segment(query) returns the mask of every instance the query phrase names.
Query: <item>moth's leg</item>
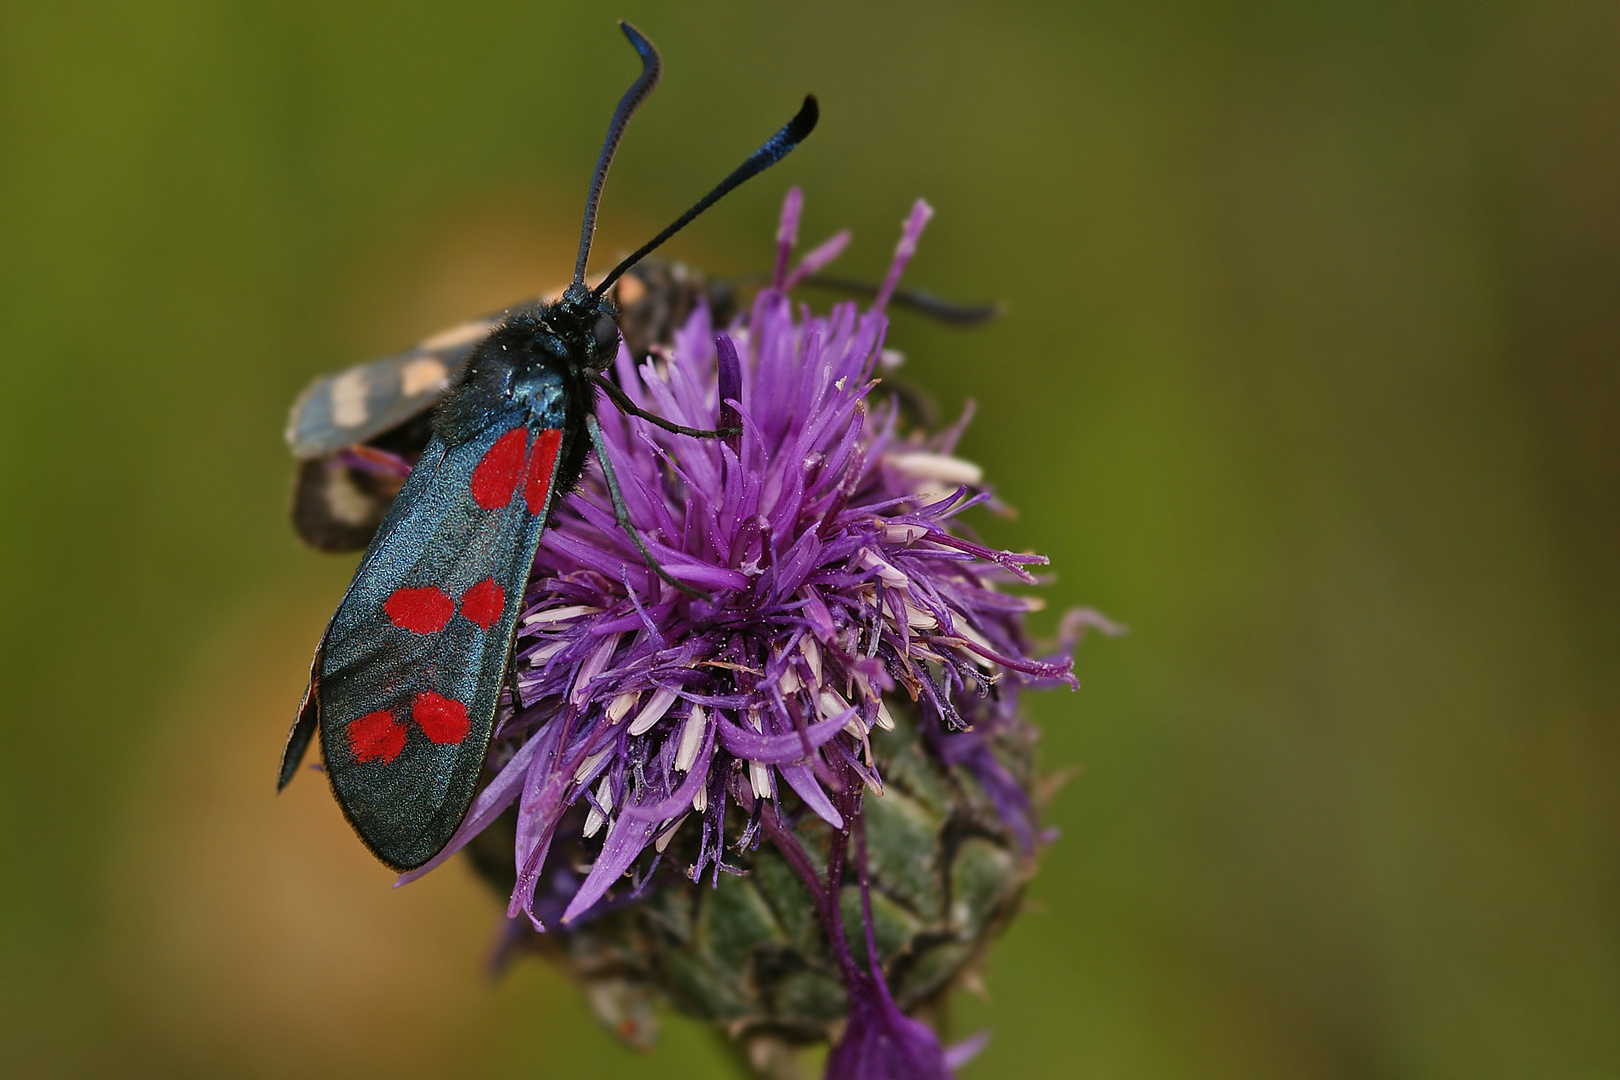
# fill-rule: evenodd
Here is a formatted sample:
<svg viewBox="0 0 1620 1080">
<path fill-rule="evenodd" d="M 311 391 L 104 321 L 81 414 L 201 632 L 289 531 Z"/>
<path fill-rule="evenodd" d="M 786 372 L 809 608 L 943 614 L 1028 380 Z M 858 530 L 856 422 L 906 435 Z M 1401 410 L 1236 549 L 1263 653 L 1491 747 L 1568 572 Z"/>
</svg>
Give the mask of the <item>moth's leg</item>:
<svg viewBox="0 0 1620 1080">
<path fill-rule="evenodd" d="M 688 595 L 701 599 L 712 599 L 712 594 L 685 584 L 674 577 L 661 567 L 629 520 L 629 515 L 608 453 L 600 426 L 595 416 L 587 414 L 586 425 L 607 485 L 616 523 L 630 538 L 648 566 L 666 582 Z"/>
<path fill-rule="evenodd" d="M 901 287 L 891 292 L 888 303 L 892 307 L 904 308 L 943 323 L 956 326 L 977 326 L 998 318 L 1006 311 L 1001 302 L 981 303 L 961 303 L 942 299 L 920 290 Z M 876 297 L 880 287 L 878 283 L 832 275 L 813 273 L 802 277 L 789 276 L 786 286 L 788 291 L 803 287 L 816 288 L 868 298 Z M 768 284 L 771 274 L 764 272 L 717 279 L 728 284 L 746 286 Z"/>
<path fill-rule="evenodd" d="M 739 426 L 715 429 L 698 429 L 679 425 L 640 408 L 612 381 L 599 374 L 593 377 L 595 384 L 604 391 L 621 412 L 638 417 L 654 424 L 662 429 L 673 433 L 702 438 L 722 438 L 741 435 L 743 429 Z"/>
<path fill-rule="evenodd" d="M 515 715 L 522 710 L 523 704 L 519 692 L 517 679 L 516 634 L 514 633 L 508 644 L 506 660 L 503 679 L 510 697 L 512 711 L 511 715 Z"/>
<path fill-rule="evenodd" d="M 890 294 L 889 303 L 894 306 L 908 309 L 946 324 L 962 326 L 980 325 L 999 317 L 1005 308 L 999 303 L 964 304 L 941 299 L 919 290 L 897 288 Z M 831 275 L 812 274 L 793 284 L 822 288 L 860 296 L 875 297 L 880 287 L 873 283 Z"/>
</svg>

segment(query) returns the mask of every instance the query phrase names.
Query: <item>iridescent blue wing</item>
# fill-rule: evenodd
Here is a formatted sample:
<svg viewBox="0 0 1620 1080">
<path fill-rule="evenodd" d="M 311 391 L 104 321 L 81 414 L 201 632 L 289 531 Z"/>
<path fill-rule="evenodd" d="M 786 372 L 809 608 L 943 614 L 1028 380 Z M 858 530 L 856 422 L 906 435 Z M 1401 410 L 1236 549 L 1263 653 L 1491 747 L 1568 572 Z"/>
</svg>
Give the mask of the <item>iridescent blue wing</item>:
<svg viewBox="0 0 1620 1080">
<path fill-rule="evenodd" d="M 530 416 L 520 409 L 501 414 L 468 442 L 450 447 L 436 437 L 429 443 L 375 536 L 323 637 L 312 667 L 310 685 L 283 759 L 280 783 L 288 782 L 317 727 L 330 783 L 346 815 L 368 847 L 385 863 L 403 870 L 422 865 L 444 846 L 466 813 L 489 740 L 524 589 L 573 426 L 560 402 L 550 415 Z"/>
</svg>

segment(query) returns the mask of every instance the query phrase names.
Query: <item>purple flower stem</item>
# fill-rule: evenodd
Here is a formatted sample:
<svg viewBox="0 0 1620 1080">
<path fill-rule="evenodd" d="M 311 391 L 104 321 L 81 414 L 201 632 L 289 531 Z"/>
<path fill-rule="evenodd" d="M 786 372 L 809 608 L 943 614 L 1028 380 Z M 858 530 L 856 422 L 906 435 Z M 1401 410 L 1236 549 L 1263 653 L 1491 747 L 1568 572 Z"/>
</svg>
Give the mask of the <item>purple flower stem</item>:
<svg viewBox="0 0 1620 1080">
<path fill-rule="evenodd" d="M 864 832 L 864 823 L 858 816 L 853 823 L 856 858 L 864 937 L 870 975 L 876 985 L 883 988 L 880 992 L 887 996 L 887 988 L 875 942 L 874 925 L 870 899 L 867 853 Z"/>
<path fill-rule="evenodd" d="M 760 822 L 766 834 L 801 880 L 811 897 L 846 986 L 861 978 L 862 974 L 849 949 L 843 931 L 839 897 L 844 861 L 849 841 L 849 826 L 831 833 L 825 878 L 817 874 L 806 852 L 795 837 L 770 816 L 764 816 Z M 840 769 L 841 788 L 832 793 L 834 805 L 847 823 L 858 818 L 863 788 L 856 778 L 851 777 L 846 766 Z"/>
</svg>

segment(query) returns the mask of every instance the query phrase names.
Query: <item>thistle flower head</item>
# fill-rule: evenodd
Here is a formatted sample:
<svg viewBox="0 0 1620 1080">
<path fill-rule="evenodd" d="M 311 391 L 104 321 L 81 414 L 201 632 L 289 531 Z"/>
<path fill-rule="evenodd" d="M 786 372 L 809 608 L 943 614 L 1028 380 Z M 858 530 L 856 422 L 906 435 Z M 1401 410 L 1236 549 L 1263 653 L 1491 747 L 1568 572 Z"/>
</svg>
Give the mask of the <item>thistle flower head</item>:
<svg viewBox="0 0 1620 1080">
<path fill-rule="evenodd" d="M 1034 658 L 1021 621 L 1036 602 L 1002 587 L 1029 582 L 1042 557 L 991 550 L 963 534 L 955 519 L 988 498 L 978 467 L 952 454 L 962 424 L 933 437 L 905 432 L 897 401 L 879 380 L 900 358 L 884 348 L 885 307 L 932 211 L 919 200 L 907 220 L 892 266 L 867 311 L 845 302 L 818 316 L 789 302 L 787 290 L 836 255 L 849 237 L 842 233 L 789 268 L 800 203 L 795 189 L 784 206 L 774 280 L 732 326 L 717 329 L 701 308 L 638 368 L 620 351 L 616 381 L 639 406 L 688 428 L 741 428 L 741 435 L 708 439 L 670 434 L 601 402 L 598 414 L 632 525 L 668 573 L 708 595 L 694 598 L 654 576 L 616 520 L 596 464 L 549 522 L 531 575 L 514 654 L 516 704 L 498 726 L 487 764 L 490 776 L 456 838 L 423 874 L 516 804 L 515 877 L 507 915 L 565 931 L 642 896 L 662 871 L 712 883 L 762 840 L 792 846 L 795 822 L 815 817 L 837 838 L 858 824 L 862 791 L 883 792 L 885 762 L 871 750 L 875 732 L 895 726 L 892 709 L 905 709 L 935 760 L 972 778 L 1024 853 L 1039 841 L 1027 784 L 990 751 L 999 732 L 1017 724 L 1017 689 L 1073 682 L 1068 657 Z M 916 1064 L 891 1075 L 946 1076 L 946 1059 L 928 1029 L 900 1014 L 878 970 L 854 964 L 841 933 L 826 927 L 843 964 L 852 1012 L 842 1047 L 887 1047 Z M 783 851 L 812 887 L 820 873 L 801 852 Z M 695 853 L 685 866 L 661 866 L 665 850 Z M 835 899 L 818 905 L 824 923 L 838 921 Z"/>
</svg>

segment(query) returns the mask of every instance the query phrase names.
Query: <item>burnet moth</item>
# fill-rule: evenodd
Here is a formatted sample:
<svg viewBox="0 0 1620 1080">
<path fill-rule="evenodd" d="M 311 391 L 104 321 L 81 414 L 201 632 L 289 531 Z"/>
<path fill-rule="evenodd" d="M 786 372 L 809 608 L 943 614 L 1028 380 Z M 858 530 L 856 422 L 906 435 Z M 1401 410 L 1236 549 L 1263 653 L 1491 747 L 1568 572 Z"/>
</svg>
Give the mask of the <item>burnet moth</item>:
<svg viewBox="0 0 1620 1080">
<path fill-rule="evenodd" d="M 431 412 L 479 343 L 510 315 L 560 301 L 562 288 L 549 295 L 525 300 L 502 311 L 443 330 L 406 351 L 315 378 L 298 397 L 290 412 L 285 440 L 297 462 L 289 514 L 298 536 L 309 546 L 329 553 L 365 549 L 432 435 Z M 702 303 L 718 325 L 728 321 L 735 307 L 735 290 L 728 282 L 711 280 L 686 265 L 648 257 L 613 284 L 608 293 L 617 311 L 620 333 L 633 360 L 639 363 Z"/>
<path fill-rule="evenodd" d="M 631 116 L 657 82 L 661 62 L 652 44 L 626 22 L 619 26 L 641 58 L 643 69 L 616 107 L 590 182 L 572 282 L 557 302 L 508 315 L 480 342 L 456 373 L 432 414 L 430 439 L 378 528 L 316 650 L 309 682 L 281 760 L 278 789 L 288 784 L 318 730 L 327 779 L 343 812 L 369 850 L 399 871 L 420 867 L 443 848 L 466 814 L 492 732 L 523 591 L 554 495 L 575 485 L 594 446 L 617 519 L 653 571 L 682 592 L 704 595 L 660 567 L 632 528 L 594 416 L 598 391 L 623 410 L 680 435 L 722 438 L 741 429 L 698 430 L 675 425 L 636 407 L 603 373 L 616 354 L 621 336 L 609 290 L 624 273 L 734 188 L 779 161 L 813 131 L 819 115 L 815 98 L 807 95 L 798 113 L 708 194 L 589 289 L 585 276 L 599 199 L 611 158 Z"/>
</svg>

